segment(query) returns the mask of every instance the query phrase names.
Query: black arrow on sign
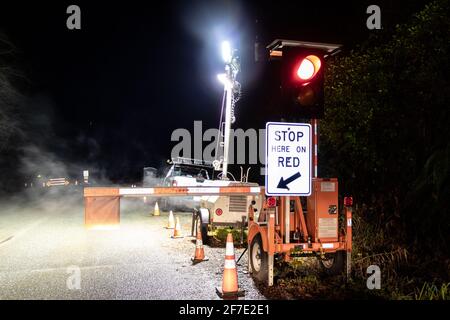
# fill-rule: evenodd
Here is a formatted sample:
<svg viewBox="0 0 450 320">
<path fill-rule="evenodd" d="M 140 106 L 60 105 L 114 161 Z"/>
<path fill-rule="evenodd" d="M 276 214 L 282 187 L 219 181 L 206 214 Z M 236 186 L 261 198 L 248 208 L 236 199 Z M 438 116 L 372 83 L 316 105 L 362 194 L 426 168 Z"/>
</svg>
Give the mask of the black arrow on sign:
<svg viewBox="0 0 450 320">
<path fill-rule="evenodd" d="M 285 189 L 290 190 L 288 186 L 287 185 L 292 182 L 299 178 L 301 176 L 300 172 L 298 172 L 293 175 L 285 180 L 281 177 L 279 182 L 277 186 L 277 188 L 281 188 Z"/>
</svg>

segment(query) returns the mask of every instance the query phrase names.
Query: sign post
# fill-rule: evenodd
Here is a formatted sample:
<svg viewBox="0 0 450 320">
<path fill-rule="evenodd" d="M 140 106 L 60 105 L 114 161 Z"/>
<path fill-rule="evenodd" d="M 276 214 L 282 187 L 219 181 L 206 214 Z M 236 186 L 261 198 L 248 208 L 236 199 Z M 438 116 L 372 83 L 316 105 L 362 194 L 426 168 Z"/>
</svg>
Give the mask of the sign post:
<svg viewBox="0 0 450 320">
<path fill-rule="evenodd" d="M 309 196 L 311 193 L 311 154 L 311 125 L 302 123 L 267 122 L 266 125 L 266 165 L 265 188 L 266 195 L 271 196 Z"/>
</svg>

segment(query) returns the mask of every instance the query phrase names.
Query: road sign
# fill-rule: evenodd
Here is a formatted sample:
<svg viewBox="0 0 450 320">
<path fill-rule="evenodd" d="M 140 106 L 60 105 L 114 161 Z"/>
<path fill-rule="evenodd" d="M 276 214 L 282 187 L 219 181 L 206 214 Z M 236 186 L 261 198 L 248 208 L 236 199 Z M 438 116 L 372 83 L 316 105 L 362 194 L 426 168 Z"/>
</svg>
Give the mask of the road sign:
<svg viewBox="0 0 450 320">
<path fill-rule="evenodd" d="M 311 195 L 311 124 L 295 123 L 269 122 L 266 125 L 266 166 L 265 189 L 266 195 L 286 196 L 290 195 L 307 196 Z"/>
</svg>

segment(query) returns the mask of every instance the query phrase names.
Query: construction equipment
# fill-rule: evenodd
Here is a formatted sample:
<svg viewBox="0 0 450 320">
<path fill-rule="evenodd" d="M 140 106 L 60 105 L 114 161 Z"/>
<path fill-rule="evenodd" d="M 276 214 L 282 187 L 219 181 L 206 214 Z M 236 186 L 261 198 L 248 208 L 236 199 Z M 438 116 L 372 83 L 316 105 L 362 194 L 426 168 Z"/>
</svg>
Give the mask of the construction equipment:
<svg viewBox="0 0 450 320">
<path fill-rule="evenodd" d="M 311 176 L 310 191 L 302 197 L 290 195 L 284 191 L 282 195 L 266 196 L 261 210 L 249 210 L 248 244 L 249 248 L 249 270 L 255 279 L 267 282 L 268 285 L 273 285 L 274 261 L 290 261 L 309 256 L 318 258 L 323 270 L 328 274 L 350 273 L 352 244 L 352 199 L 348 197 L 344 199 L 344 220 L 340 215 L 338 191 L 338 180 L 334 178 L 326 179 L 318 177 L 318 119 L 323 113 L 323 75 L 326 57 L 335 54 L 341 45 L 276 39 L 267 47 L 270 57 L 281 63 L 282 78 L 276 86 L 281 92 L 276 101 L 282 101 L 278 115 L 286 119 L 292 119 L 300 117 L 310 119 L 311 127 L 311 139 L 313 146 L 309 152 Z M 309 87 L 309 95 L 304 92 Z"/>
<path fill-rule="evenodd" d="M 192 224 L 192 231 L 200 230 L 204 243 L 208 243 L 210 237 L 213 236 L 218 228 L 229 227 L 240 229 L 242 234 L 247 226 L 248 218 L 248 212 L 250 205 L 253 205 L 253 210 L 261 210 L 263 197 L 258 194 L 255 195 L 237 194 L 235 195 L 214 195 L 202 196 L 200 202 L 199 207 L 194 210 Z M 244 183 L 227 181 L 227 187 L 259 188 L 258 184 L 254 183 Z"/>
<path fill-rule="evenodd" d="M 222 54 L 225 65 L 225 73 L 218 75 L 218 79 L 224 86 L 222 105 L 217 141 L 217 147 L 216 157 L 212 164 L 215 171 L 222 171 L 218 176 L 222 180 L 214 180 L 210 181 L 210 185 L 224 186 L 249 187 L 258 187 L 258 184 L 248 182 L 248 170 L 245 176 L 242 171 L 240 181 L 232 181 L 230 177 L 235 180 L 233 176 L 228 170 L 228 166 L 230 162 L 229 153 L 231 134 L 231 125 L 236 121 L 235 111 L 236 103 L 240 99 L 241 91 L 241 85 L 237 80 L 237 76 L 240 71 L 240 64 L 237 50 L 233 49 L 230 43 L 226 41 L 222 43 Z M 251 196 L 245 195 L 220 195 L 218 196 L 205 196 L 201 197 L 200 203 L 194 210 L 192 222 L 192 233 L 197 230 L 201 230 L 203 242 L 208 243 L 210 236 L 214 235 L 217 228 L 230 227 L 241 229 L 241 241 L 243 241 L 243 235 L 247 225 L 247 217 L 250 204 L 254 205 L 255 210 L 261 208 L 262 198 L 258 195 Z"/>
<path fill-rule="evenodd" d="M 311 193 L 307 196 L 266 196 L 264 188 L 246 181 L 234 182 L 227 179 L 227 157 L 215 162 L 214 166 L 216 170 L 222 165 L 223 180 L 218 181 L 216 186 L 187 187 L 179 186 L 148 188 L 85 188 L 86 209 L 85 213 L 87 225 L 114 221 L 118 223 L 120 215 L 120 196 L 150 196 L 161 197 L 184 196 L 201 196 L 200 206 L 193 213 L 192 233 L 197 229 L 202 235 L 203 244 L 207 239 L 209 233 L 214 231 L 214 226 L 240 225 L 243 229 L 248 223 L 248 253 L 249 271 L 255 279 L 266 282 L 271 286 L 273 282 L 275 260 L 291 261 L 303 257 L 317 257 L 324 271 L 329 274 L 336 274 L 346 272 L 350 276 L 351 266 L 352 238 L 352 212 L 353 198 L 344 197 L 343 205 L 339 206 L 338 187 L 338 180 L 334 178 L 325 179 L 318 177 L 317 156 L 318 119 L 311 119 L 313 148 L 310 152 L 312 167 Z M 222 297 L 239 295 L 233 243 L 228 234 L 226 259 L 222 289 L 216 290 Z M 271 55 L 284 46 L 304 46 L 320 50 L 326 50 L 331 55 L 340 46 L 334 45 L 282 40 L 278 40 L 271 44 Z M 222 78 L 225 88 L 225 95 L 233 93 L 233 84 L 237 72 L 228 61 L 227 74 Z M 225 142 L 229 133 L 229 125 L 231 121 L 231 108 L 226 113 Z M 175 237 L 180 235 L 179 218 L 174 231 Z M 227 106 L 233 106 L 233 100 L 227 96 Z M 343 215 L 340 215 L 339 207 L 343 208 Z M 227 149 L 227 142 L 223 146 Z"/>
<path fill-rule="evenodd" d="M 345 198 L 344 207 L 345 225 L 339 225 L 338 198 L 338 179 L 326 179 L 314 178 L 312 194 L 304 199 L 297 197 L 266 197 L 261 211 L 255 214 L 251 207 L 249 211 L 248 244 L 249 248 L 249 271 L 255 279 L 267 282 L 268 285 L 273 285 L 273 269 L 275 260 L 291 261 L 301 257 L 313 256 L 318 258 L 324 271 L 328 274 L 333 275 L 345 272 L 349 275 L 352 246 L 352 198 Z"/>
<path fill-rule="evenodd" d="M 351 197 L 345 197 L 343 203 L 344 212 L 343 219 L 339 219 L 338 184 L 337 179 L 326 179 L 314 178 L 311 196 L 301 199 L 297 197 L 265 197 L 263 187 L 235 186 L 213 187 L 186 187 L 128 188 L 84 188 L 85 206 L 85 223 L 87 227 L 108 227 L 118 225 L 120 221 L 120 197 L 155 197 L 184 196 L 188 195 L 212 197 L 231 196 L 245 196 L 256 199 L 251 201 L 248 210 L 248 222 L 249 270 L 256 279 L 266 281 L 269 285 L 273 285 L 274 259 L 288 261 L 304 256 L 313 256 L 319 259 L 325 271 L 330 274 L 346 271 L 350 275 L 350 263 L 352 247 L 352 209 L 353 201 Z M 178 221 L 176 231 L 175 236 L 181 235 L 181 228 Z M 344 220 L 341 225 L 338 220 Z M 262 209 L 257 209 L 260 204 Z"/>
</svg>

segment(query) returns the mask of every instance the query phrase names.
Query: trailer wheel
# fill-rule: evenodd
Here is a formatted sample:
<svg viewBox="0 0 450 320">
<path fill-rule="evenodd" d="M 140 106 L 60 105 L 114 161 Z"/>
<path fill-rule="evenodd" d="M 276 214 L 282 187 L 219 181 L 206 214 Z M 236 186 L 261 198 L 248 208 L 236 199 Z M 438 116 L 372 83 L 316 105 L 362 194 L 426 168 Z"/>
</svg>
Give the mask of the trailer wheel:
<svg viewBox="0 0 450 320">
<path fill-rule="evenodd" d="M 252 276 L 260 281 L 266 281 L 268 277 L 268 254 L 263 249 L 261 237 L 258 233 L 252 240 L 250 247 L 250 255 L 249 257 L 251 265 L 252 271 Z"/>
<path fill-rule="evenodd" d="M 325 259 L 319 258 L 319 259 L 322 269 L 323 272 L 328 275 L 338 275 L 344 272 L 345 270 L 345 261 L 346 255 L 345 257 L 346 252 L 342 250 L 334 253 L 331 253 L 325 254 Z"/>
<path fill-rule="evenodd" d="M 197 235 L 198 229 L 199 227 L 201 231 L 202 241 L 204 244 L 208 244 L 209 242 L 209 238 L 208 234 L 207 225 L 202 223 L 201 215 L 199 214 L 197 214 L 196 222 L 195 227 L 195 236 Z"/>
</svg>

